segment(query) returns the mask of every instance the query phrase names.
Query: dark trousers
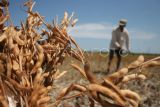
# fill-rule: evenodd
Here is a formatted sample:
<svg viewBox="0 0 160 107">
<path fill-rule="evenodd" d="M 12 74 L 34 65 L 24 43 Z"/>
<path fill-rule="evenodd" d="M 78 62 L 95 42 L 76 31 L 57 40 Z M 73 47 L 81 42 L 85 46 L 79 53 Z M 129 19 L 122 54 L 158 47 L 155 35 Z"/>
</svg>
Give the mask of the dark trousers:
<svg viewBox="0 0 160 107">
<path fill-rule="evenodd" d="M 109 71 L 112 60 L 114 56 L 115 53 L 117 57 L 117 66 L 116 70 L 118 70 L 121 62 L 122 49 L 120 47 L 119 49 L 115 49 L 115 50 L 110 49 L 109 56 L 108 67 L 108 71 Z"/>
</svg>

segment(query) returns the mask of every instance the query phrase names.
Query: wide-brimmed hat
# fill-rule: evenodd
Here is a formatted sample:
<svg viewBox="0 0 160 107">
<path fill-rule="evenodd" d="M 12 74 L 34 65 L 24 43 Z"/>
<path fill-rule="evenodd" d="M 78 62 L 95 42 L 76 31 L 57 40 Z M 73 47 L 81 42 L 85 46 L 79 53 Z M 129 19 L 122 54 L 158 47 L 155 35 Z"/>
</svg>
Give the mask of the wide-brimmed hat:
<svg viewBox="0 0 160 107">
<path fill-rule="evenodd" d="M 125 26 L 127 24 L 127 20 L 126 19 L 123 19 L 119 20 L 119 25 L 121 26 Z"/>
</svg>

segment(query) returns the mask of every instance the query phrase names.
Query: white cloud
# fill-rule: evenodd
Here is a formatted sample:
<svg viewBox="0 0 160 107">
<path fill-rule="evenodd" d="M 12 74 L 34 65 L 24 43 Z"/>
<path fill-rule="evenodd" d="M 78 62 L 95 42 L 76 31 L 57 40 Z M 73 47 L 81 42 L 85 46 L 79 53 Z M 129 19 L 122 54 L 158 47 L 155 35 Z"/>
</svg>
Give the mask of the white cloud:
<svg viewBox="0 0 160 107">
<path fill-rule="evenodd" d="M 113 28 L 113 26 L 108 24 L 92 23 L 88 23 L 84 24 L 81 24 L 76 26 L 72 28 L 70 28 L 69 34 L 70 34 L 75 37 L 86 38 L 95 38 L 106 39 L 110 39 L 111 37 L 111 32 Z"/>
<path fill-rule="evenodd" d="M 75 28 L 81 30 L 81 29 L 84 30 L 101 30 L 112 29 L 112 25 L 101 24 L 97 23 L 85 23 L 87 24 L 83 24 L 76 26 L 75 27 Z"/>
<path fill-rule="evenodd" d="M 75 37 L 84 38 L 91 38 L 106 39 L 111 39 L 111 34 L 112 30 L 115 26 L 110 24 L 98 23 L 84 23 L 86 24 L 81 24 L 74 26 L 76 27 L 70 28 L 69 33 L 70 34 Z M 130 35 L 131 35 L 131 39 L 135 39 L 146 40 L 151 39 L 155 37 L 156 37 L 156 35 L 152 33 L 143 31 L 129 29 Z"/>
<path fill-rule="evenodd" d="M 134 39 L 147 40 L 155 38 L 157 35 L 149 32 L 140 31 L 136 30 L 138 31 L 134 30 L 130 30 L 131 38 Z"/>
</svg>

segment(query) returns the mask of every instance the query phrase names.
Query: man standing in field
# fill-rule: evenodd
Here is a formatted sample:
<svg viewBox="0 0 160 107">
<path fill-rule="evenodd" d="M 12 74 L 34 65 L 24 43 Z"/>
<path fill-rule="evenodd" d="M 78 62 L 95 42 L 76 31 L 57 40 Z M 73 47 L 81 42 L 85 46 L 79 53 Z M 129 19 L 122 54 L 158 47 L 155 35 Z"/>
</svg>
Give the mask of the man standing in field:
<svg viewBox="0 0 160 107">
<path fill-rule="evenodd" d="M 126 51 L 129 52 L 129 34 L 126 28 L 125 27 L 127 23 L 127 20 L 125 19 L 121 19 L 119 22 L 119 26 L 115 29 L 112 31 L 112 37 L 110 45 L 109 59 L 108 63 L 108 67 L 107 72 L 111 71 L 110 70 L 110 67 L 112 60 L 114 56 L 115 53 L 117 57 L 117 62 L 116 71 L 119 69 L 121 61 L 121 57 L 124 51 L 125 53 Z"/>
</svg>

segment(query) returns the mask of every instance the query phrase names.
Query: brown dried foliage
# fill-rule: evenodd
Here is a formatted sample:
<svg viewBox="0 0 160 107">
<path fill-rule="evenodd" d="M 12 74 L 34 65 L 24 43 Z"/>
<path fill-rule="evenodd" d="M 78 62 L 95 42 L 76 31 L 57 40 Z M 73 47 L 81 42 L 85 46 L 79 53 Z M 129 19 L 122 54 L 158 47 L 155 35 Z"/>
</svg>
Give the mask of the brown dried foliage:
<svg viewBox="0 0 160 107">
<path fill-rule="evenodd" d="M 4 8 L 5 14 L 1 10 L 0 13 L 0 73 L 0 106 L 9 107 L 9 104 L 16 104 L 11 106 L 30 107 L 44 107 L 57 106 L 64 100 L 71 99 L 80 96 L 86 95 L 90 102 L 90 107 L 95 107 L 95 101 L 99 103 L 104 107 L 127 107 L 130 105 L 137 107 L 141 99 L 139 94 L 128 89 L 123 89 L 122 85 L 129 81 L 137 79 L 142 79 L 143 80 L 147 78 L 139 72 L 132 72 L 133 68 L 139 71 L 144 68 L 154 66 L 158 66 L 160 65 L 159 61 L 160 57 L 144 62 L 144 58 L 145 57 L 141 56 L 135 61 L 128 66 L 121 69 L 117 72 L 106 76 L 100 82 L 90 69 L 90 64 L 86 61 L 85 63 L 83 53 L 80 48 L 72 37 L 67 34 L 67 30 L 68 26 L 74 26 L 78 19 L 74 19 L 74 13 L 69 17 L 67 12 L 64 13 L 64 17 L 60 24 L 54 20 L 53 25 L 47 23 L 41 15 L 37 12 L 33 12 L 32 10 L 35 3 L 30 0 L 23 5 L 28 7 L 27 11 L 28 16 L 25 23 L 22 22 L 20 28 L 15 27 L 12 22 L 10 18 L 8 8 L 9 4 L 7 0 L 3 0 L 0 4 L 1 7 Z M 72 64 L 73 68 L 79 71 L 90 83 L 86 85 L 80 84 L 73 84 L 62 90 L 57 97 L 55 102 L 51 104 L 51 97 L 53 97 L 49 95 L 49 92 L 53 91 L 53 84 L 55 79 L 58 79 L 62 76 L 68 72 L 66 71 L 60 73 L 57 69 L 57 65 L 62 64 L 64 60 L 67 55 L 71 56 L 80 61 L 84 64 L 84 69 L 80 68 L 77 64 Z M 78 93 L 68 97 L 65 96 L 74 91 L 78 91 Z M 9 20 L 11 25 L 4 27 L 4 23 Z M 44 39 L 44 35 L 48 37 L 48 39 Z M 43 25 L 47 28 L 45 30 L 42 25 Z M 73 46 L 77 48 L 75 50 Z M 103 99 L 105 98 L 109 100 Z"/>
<path fill-rule="evenodd" d="M 57 65 L 63 63 L 64 59 L 67 55 L 72 56 L 73 53 L 74 57 L 82 62 L 84 58 L 83 54 L 79 47 L 74 40 L 74 39 L 67 34 L 67 30 L 68 26 L 73 26 L 76 22 L 72 16 L 69 21 L 68 17 L 64 16 L 63 23 L 54 22 L 53 25 L 47 23 L 41 15 L 37 12 L 33 12 L 32 9 L 35 3 L 30 0 L 23 5 L 28 7 L 28 9 L 26 12 L 28 15 L 26 22 L 22 22 L 19 28 L 15 27 L 11 22 L 9 26 L 5 26 L 4 27 L 4 22 L 8 21 L 9 17 L 8 5 L 5 4 L 9 3 L 5 0 L 3 0 L 0 4 L 3 10 L 0 17 L 0 25 L 3 25 L 0 29 L 0 41 L 1 45 L 0 54 L 0 106 L 8 107 L 11 101 L 15 101 L 15 106 L 38 107 L 45 107 L 49 106 L 51 101 L 51 97 L 48 93 L 52 90 L 54 80 L 59 78 L 64 75 L 67 71 L 57 73 Z M 43 39 L 46 35 L 49 39 Z M 44 31 L 44 25 L 46 28 Z"/>
<path fill-rule="evenodd" d="M 80 68 L 79 66 L 75 64 L 71 64 L 71 66 L 80 72 L 89 82 L 90 83 L 86 85 L 80 84 L 73 84 L 68 88 L 62 91 L 59 97 L 57 97 L 57 100 L 58 104 L 63 100 L 63 96 L 64 97 L 72 91 L 79 91 L 76 93 L 82 93 L 78 96 L 85 95 L 87 95 L 90 102 L 90 107 L 94 107 L 95 105 L 95 101 L 99 103 L 102 107 L 126 107 L 130 106 L 134 107 L 138 107 L 139 104 L 141 100 L 141 98 L 139 94 L 131 90 L 127 89 L 124 88 L 123 85 L 132 80 L 145 80 L 146 78 L 146 76 L 142 74 L 141 75 L 141 70 L 147 67 L 159 66 L 159 63 L 160 57 L 155 58 L 144 62 L 144 58 L 141 54 L 137 59 L 137 60 L 133 62 L 126 67 L 122 68 L 118 71 L 109 75 L 107 75 L 103 77 L 102 81 L 98 80 L 96 76 L 96 74 L 95 76 L 91 70 L 90 72 L 90 66 L 88 62 L 87 61 L 84 65 L 84 69 Z M 79 87 L 76 86 L 79 85 Z M 56 102 L 55 106 L 57 104 Z"/>
</svg>

